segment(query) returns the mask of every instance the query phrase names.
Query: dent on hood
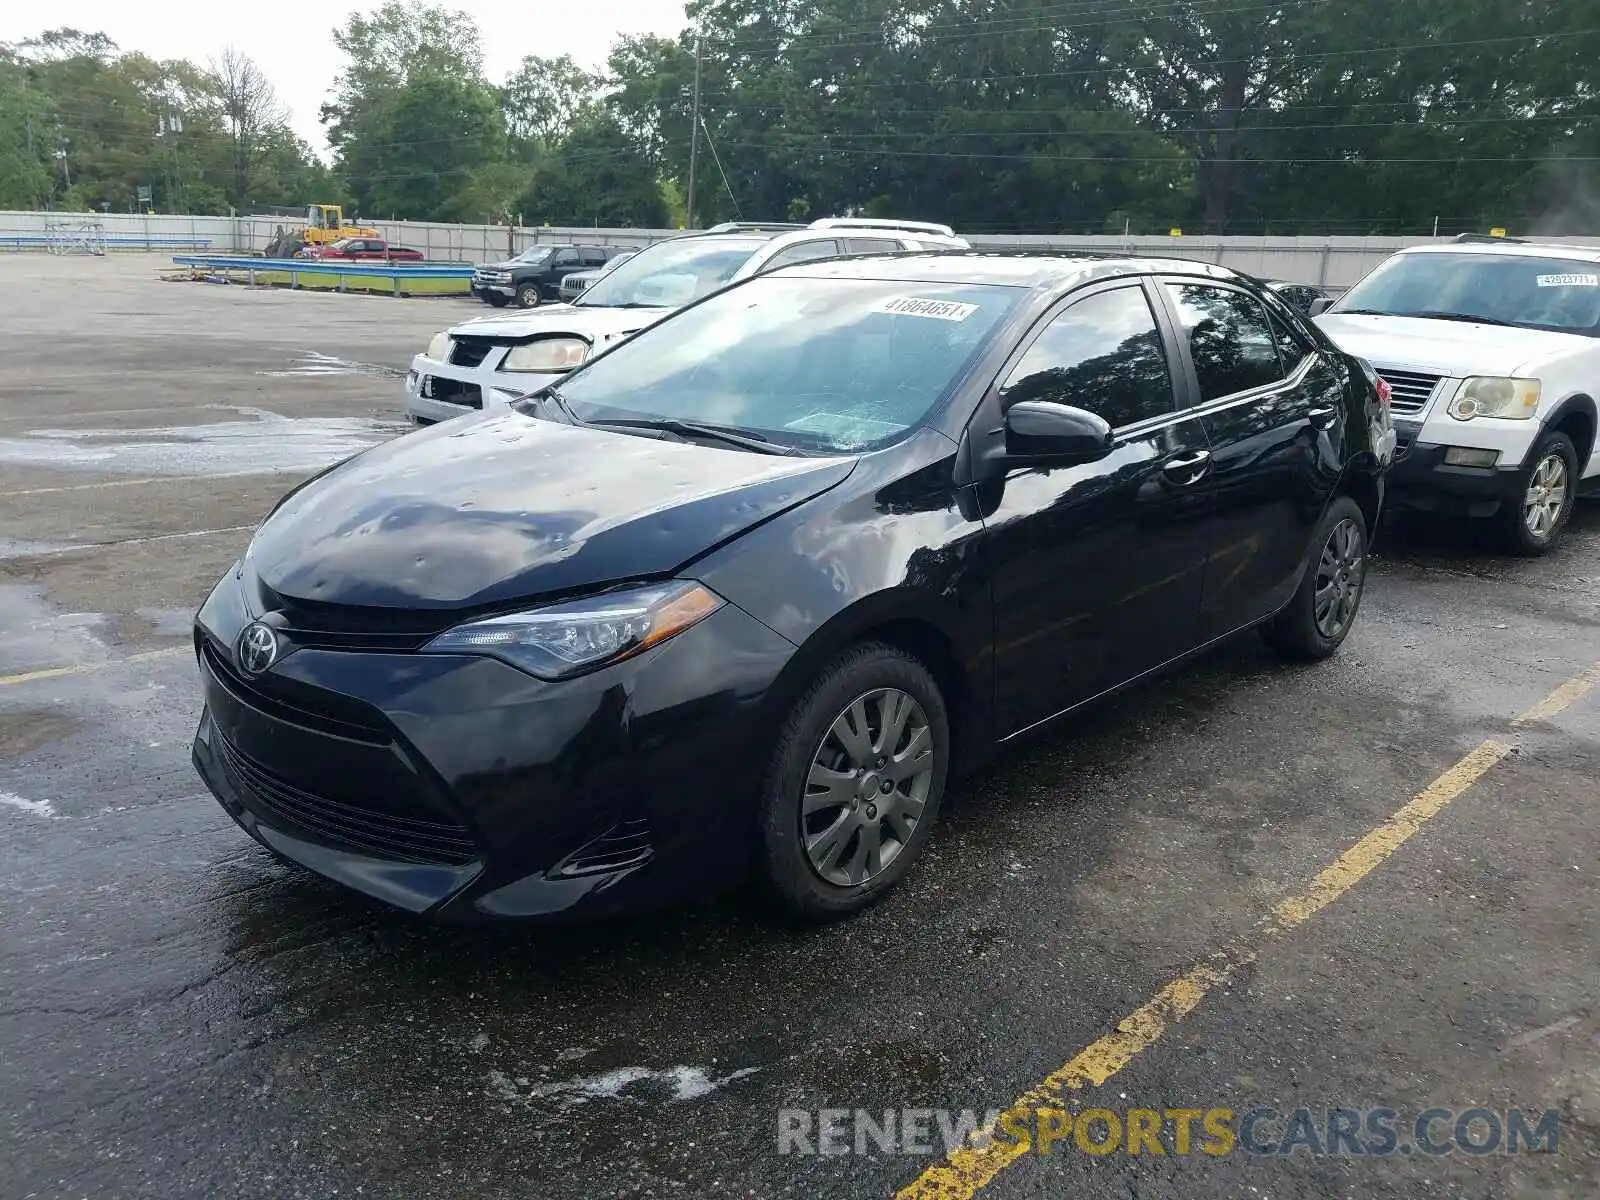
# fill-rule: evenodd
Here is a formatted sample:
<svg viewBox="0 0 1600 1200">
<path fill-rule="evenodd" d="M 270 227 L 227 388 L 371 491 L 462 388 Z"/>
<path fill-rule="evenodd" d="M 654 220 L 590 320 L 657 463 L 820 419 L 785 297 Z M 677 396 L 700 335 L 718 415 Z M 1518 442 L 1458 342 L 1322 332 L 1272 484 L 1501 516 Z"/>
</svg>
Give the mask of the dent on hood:
<svg viewBox="0 0 1600 1200">
<path fill-rule="evenodd" d="M 705 550 L 837 484 L 853 470 L 855 460 L 776 458 L 561 425 L 512 413 L 412 434 L 357 458 L 290 497 L 261 529 L 254 548 L 255 570 L 274 591 L 309 601 L 384 607 L 471 607 L 670 573 Z"/>
</svg>

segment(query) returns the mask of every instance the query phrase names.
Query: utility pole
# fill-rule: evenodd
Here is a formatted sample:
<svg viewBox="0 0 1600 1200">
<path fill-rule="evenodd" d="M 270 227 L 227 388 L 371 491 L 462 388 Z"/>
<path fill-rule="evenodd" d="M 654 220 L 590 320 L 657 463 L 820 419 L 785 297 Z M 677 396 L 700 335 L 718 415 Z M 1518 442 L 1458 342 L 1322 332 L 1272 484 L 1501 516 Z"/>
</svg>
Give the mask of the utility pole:
<svg viewBox="0 0 1600 1200">
<path fill-rule="evenodd" d="M 701 35 L 697 30 L 694 45 L 694 74 L 691 128 L 691 140 L 686 211 L 686 227 L 690 230 L 695 229 L 695 200 L 697 169 L 698 139 L 701 121 L 700 113 L 701 101 Z"/>
</svg>

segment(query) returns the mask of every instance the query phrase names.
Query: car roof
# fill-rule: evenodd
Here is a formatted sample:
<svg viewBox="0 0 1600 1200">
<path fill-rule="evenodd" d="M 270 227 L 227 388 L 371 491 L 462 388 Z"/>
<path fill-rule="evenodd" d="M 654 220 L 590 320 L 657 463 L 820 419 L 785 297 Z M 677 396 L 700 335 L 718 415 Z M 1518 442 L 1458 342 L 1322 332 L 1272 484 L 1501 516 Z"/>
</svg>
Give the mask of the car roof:
<svg viewBox="0 0 1600 1200">
<path fill-rule="evenodd" d="M 1600 263 L 1600 245 L 1580 245 L 1528 242 L 1496 239 L 1492 241 L 1457 242 L 1409 247 L 1396 252 L 1404 255 L 1443 253 L 1508 257 L 1564 259 Z"/>
<path fill-rule="evenodd" d="M 780 273 L 792 276 L 984 284 L 1044 289 L 1116 276 L 1154 273 L 1199 276 L 1223 281 L 1240 282 L 1250 278 L 1230 269 L 1198 261 L 1157 257 L 1099 255 L 1020 251 L 952 250 L 861 256 L 815 261 L 782 269 Z"/>
</svg>

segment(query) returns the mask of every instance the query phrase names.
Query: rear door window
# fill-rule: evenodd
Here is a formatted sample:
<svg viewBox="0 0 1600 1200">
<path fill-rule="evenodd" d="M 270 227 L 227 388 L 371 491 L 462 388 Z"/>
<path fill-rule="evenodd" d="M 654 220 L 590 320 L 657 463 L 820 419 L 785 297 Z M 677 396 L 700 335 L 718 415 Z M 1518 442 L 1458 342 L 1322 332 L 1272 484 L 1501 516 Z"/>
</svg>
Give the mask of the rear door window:
<svg viewBox="0 0 1600 1200">
<path fill-rule="evenodd" d="M 1274 383 L 1286 375 L 1280 359 L 1277 336 L 1263 306 L 1247 293 L 1204 284 L 1170 283 L 1166 285 L 1177 310 L 1191 352 L 1203 403 Z"/>
<path fill-rule="evenodd" d="M 844 240 L 845 252 L 851 254 L 877 254 L 898 253 L 904 248 L 893 239 L 852 237 Z"/>
<path fill-rule="evenodd" d="M 813 239 L 794 244 L 777 252 L 762 269 L 768 271 L 800 263 L 834 257 L 839 254 L 838 243 L 833 239 Z"/>
</svg>

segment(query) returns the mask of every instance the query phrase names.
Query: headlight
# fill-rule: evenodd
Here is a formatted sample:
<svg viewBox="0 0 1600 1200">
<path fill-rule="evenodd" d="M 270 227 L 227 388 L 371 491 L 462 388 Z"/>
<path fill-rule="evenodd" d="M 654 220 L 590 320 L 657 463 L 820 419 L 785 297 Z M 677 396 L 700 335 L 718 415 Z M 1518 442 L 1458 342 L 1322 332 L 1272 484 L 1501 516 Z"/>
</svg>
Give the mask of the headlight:
<svg viewBox="0 0 1600 1200">
<path fill-rule="evenodd" d="M 1534 416 L 1540 396 L 1539 380 L 1496 377 L 1472 377 L 1462 382 L 1448 408 L 1451 416 L 1463 422 L 1482 416 L 1526 421 Z"/>
<path fill-rule="evenodd" d="M 482 655 L 497 658 L 543 679 L 555 681 L 633 656 L 680 633 L 720 608 L 725 601 L 695 581 L 673 581 L 665 584 L 637 587 L 552 606 L 465 623 L 441 634 L 422 648 L 424 652 Z"/>
<path fill-rule="evenodd" d="M 433 337 L 428 344 L 426 356 L 437 361 L 443 361 L 447 359 L 450 350 L 451 340 L 447 332 L 440 332 Z"/>
<path fill-rule="evenodd" d="M 502 369 L 507 371 L 544 372 L 567 370 L 582 363 L 589 350 L 588 342 L 576 337 L 558 337 L 543 339 L 515 346 L 502 361 Z"/>
</svg>

